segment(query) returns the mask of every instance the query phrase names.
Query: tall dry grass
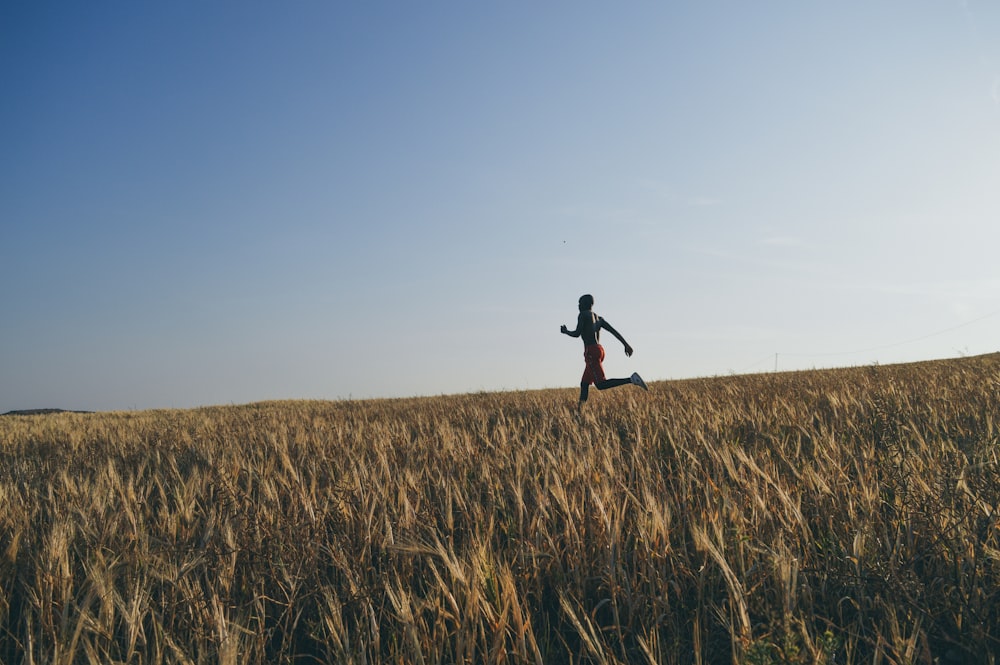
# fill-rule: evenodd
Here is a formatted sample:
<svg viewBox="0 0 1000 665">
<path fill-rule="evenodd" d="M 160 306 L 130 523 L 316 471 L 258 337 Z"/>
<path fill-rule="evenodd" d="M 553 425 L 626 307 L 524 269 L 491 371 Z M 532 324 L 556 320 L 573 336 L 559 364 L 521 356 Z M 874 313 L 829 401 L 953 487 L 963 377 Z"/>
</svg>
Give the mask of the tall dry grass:
<svg viewBox="0 0 1000 665">
<path fill-rule="evenodd" d="M 918 364 L 657 383 L 648 395 L 627 387 L 595 396 L 582 419 L 574 415 L 575 390 L 351 402 L 285 402 L 175 411 L 0 418 L 0 660 L 6 663 L 842 663 L 991 662 L 1000 644 L 998 407 L 1000 356 Z"/>
</svg>

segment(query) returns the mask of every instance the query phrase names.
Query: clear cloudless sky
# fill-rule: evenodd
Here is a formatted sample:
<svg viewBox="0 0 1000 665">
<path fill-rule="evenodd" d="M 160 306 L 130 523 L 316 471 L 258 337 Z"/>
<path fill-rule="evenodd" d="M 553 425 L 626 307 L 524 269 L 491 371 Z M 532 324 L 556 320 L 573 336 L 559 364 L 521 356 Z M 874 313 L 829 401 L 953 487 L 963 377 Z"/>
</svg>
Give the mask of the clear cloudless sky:
<svg viewBox="0 0 1000 665">
<path fill-rule="evenodd" d="M 582 343 L 558 334 L 561 323 L 574 327 L 577 298 L 585 292 L 637 350 L 631 359 L 607 336 L 609 377 L 639 372 L 648 380 L 923 360 L 1000 351 L 1000 4 L 991 0 L 915 0 L 635 2 L 319 2 L 60 2 L 8 0 L 0 10 L 0 411 L 49 407 L 97 410 L 173 408 L 291 398 L 364 398 L 576 386 L 583 368 Z"/>
</svg>

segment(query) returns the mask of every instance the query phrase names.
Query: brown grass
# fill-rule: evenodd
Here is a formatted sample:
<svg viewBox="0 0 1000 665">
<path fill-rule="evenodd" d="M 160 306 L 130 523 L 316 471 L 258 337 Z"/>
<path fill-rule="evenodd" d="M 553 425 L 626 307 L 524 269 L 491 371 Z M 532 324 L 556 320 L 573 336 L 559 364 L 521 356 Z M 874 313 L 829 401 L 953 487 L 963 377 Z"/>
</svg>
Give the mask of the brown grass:
<svg viewBox="0 0 1000 665">
<path fill-rule="evenodd" d="M 575 390 L 349 402 L 281 402 L 193 410 L 7 417 L 0 419 L 0 660 L 7 663 L 834 663 L 990 662 L 1000 646 L 1000 473 L 997 429 L 1000 355 L 919 364 L 655 383 L 648 395 L 630 387 L 594 395 L 584 417 L 574 416 Z"/>
</svg>

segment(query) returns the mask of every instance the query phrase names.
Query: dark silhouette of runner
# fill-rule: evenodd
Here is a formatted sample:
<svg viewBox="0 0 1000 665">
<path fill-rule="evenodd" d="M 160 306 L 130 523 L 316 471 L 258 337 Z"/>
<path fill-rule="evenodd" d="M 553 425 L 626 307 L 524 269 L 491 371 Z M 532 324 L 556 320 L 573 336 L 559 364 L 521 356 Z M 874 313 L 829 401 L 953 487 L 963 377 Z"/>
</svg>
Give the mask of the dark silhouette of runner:
<svg viewBox="0 0 1000 665">
<path fill-rule="evenodd" d="M 623 344 L 626 356 L 631 357 L 634 351 L 619 332 L 612 327 L 607 321 L 593 312 L 594 299 L 592 295 L 586 294 L 579 298 L 579 313 L 576 329 L 571 331 L 563 324 L 560 329 L 561 333 L 575 338 L 582 337 L 585 349 L 584 354 L 586 367 L 582 377 L 580 387 L 579 409 L 581 410 L 588 397 L 589 387 L 592 383 L 599 391 L 631 383 L 647 390 L 647 386 L 638 373 L 633 373 L 630 378 L 606 379 L 602 363 L 605 356 L 604 348 L 600 343 L 600 329 L 606 329 Z"/>
</svg>

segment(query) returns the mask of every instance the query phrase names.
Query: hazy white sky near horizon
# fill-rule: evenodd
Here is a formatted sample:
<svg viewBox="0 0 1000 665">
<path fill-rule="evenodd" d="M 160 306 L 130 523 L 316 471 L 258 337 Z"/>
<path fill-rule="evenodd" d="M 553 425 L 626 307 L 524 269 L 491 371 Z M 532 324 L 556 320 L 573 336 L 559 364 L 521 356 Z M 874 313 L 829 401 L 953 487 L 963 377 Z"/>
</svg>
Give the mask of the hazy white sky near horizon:
<svg viewBox="0 0 1000 665">
<path fill-rule="evenodd" d="M 871 0 L 830 3 L 307 2 L 4 3 L 0 8 L 0 268 L 0 410 L 51 407 L 100 410 L 183 407 L 289 398 L 354 398 L 576 386 L 583 368 L 581 343 L 558 334 L 560 324 L 574 325 L 578 295 L 594 293 L 597 310 L 621 331 L 637 351 L 629 360 L 613 338 L 605 339 L 609 377 L 641 372 L 648 380 L 762 371 L 789 369 L 909 361 L 1000 351 L 1000 3 L 972 0 Z"/>
</svg>

